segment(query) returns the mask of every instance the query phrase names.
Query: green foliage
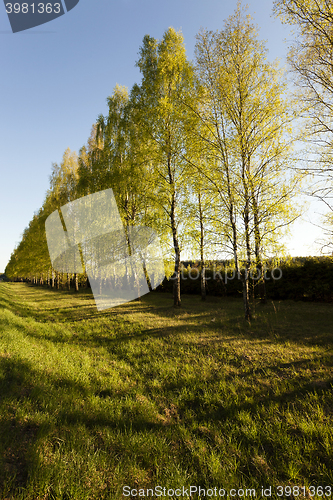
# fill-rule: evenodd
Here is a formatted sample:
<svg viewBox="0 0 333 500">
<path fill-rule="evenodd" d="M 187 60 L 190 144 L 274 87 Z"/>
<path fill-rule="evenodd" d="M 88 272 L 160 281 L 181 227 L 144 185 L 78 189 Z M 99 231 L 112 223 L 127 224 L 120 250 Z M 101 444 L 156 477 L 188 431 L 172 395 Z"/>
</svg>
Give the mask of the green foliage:
<svg viewBox="0 0 333 500">
<path fill-rule="evenodd" d="M 257 30 L 239 3 L 236 12 L 226 21 L 223 29 L 215 32 L 203 31 L 197 37 L 195 65 L 187 60 L 183 35 L 170 27 L 159 41 L 148 35 L 144 37 L 137 63 L 143 79 L 128 92 L 127 88 L 117 85 L 108 99 L 108 113 L 98 117 L 87 143 L 77 155 L 66 149 L 60 165 L 54 164 L 44 204 L 27 229 L 19 246 L 13 253 L 7 268 L 9 278 L 45 282 L 53 275 L 46 245 L 44 224 L 48 215 L 70 201 L 109 188 L 113 189 L 124 226 L 146 225 L 158 232 L 166 260 L 174 260 L 174 304 L 180 306 L 180 283 L 181 255 L 184 250 L 199 254 L 203 272 L 206 260 L 226 255 L 233 259 L 242 280 L 245 314 L 250 319 L 249 296 L 251 292 L 248 277 L 250 270 L 259 272 L 267 259 L 282 252 L 280 241 L 285 229 L 299 215 L 301 208 L 294 203 L 300 184 L 300 175 L 293 170 L 292 143 L 294 138 L 291 125 L 294 117 L 293 103 L 286 94 L 284 75 L 276 64 L 267 62 L 265 44 L 258 39 Z M 86 276 L 75 277 L 77 283 L 86 283 Z M 57 276 L 57 286 L 65 281 L 64 276 Z M 204 296 L 204 279 L 201 288 Z"/>
<path fill-rule="evenodd" d="M 300 175 L 292 171 L 291 145 L 293 140 L 291 124 L 294 117 L 291 101 L 286 96 L 286 86 L 283 80 L 283 74 L 276 64 L 267 63 L 265 45 L 260 41 L 250 16 L 244 14 L 242 7 L 239 3 L 236 11 L 226 22 L 223 30 L 215 32 L 204 30 L 197 36 L 196 54 L 201 103 L 198 107 L 201 125 L 198 129 L 206 162 L 204 167 L 198 167 L 199 171 L 213 187 L 219 198 L 219 203 L 215 209 L 219 216 L 222 251 L 228 250 L 233 257 L 237 271 L 243 267 L 242 277 L 245 315 L 250 318 L 248 273 L 253 266 L 261 269 L 265 257 L 281 250 L 280 242 L 281 231 L 299 216 L 299 208 L 295 208 L 294 197 L 299 187 Z"/>
<path fill-rule="evenodd" d="M 280 259 L 276 261 L 272 260 L 265 265 L 265 278 L 267 298 L 277 300 L 296 300 L 320 302 L 333 302 L 333 257 L 311 257 L 299 258 Z M 205 274 L 207 282 L 207 292 L 208 296 L 240 297 L 242 292 L 242 283 L 236 272 L 233 261 L 219 261 L 206 264 Z M 191 262 L 184 262 L 181 274 L 181 285 L 184 294 L 200 294 L 200 264 Z M 158 292 L 172 292 L 172 280 L 169 275 L 157 289 Z M 251 280 L 257 276 L 254 271 L 250 276 L 250 282 L 254 287 L 254 296 L 258 299 L 258 280 Z"/>
<path fill-rule="evenodd" d="M 332 302 L 333 298 L 333 261 L 332 257 L 308 257 L 306 258 L 295 258 L 289 261 L 280 263 L 280 267 L 282 272 L 282 279 L 269 284 L 268 288 L 268 292 L 271 298 L 278 299 L 289 299 L 309 301 L 319 301 Z"/>
</svg>

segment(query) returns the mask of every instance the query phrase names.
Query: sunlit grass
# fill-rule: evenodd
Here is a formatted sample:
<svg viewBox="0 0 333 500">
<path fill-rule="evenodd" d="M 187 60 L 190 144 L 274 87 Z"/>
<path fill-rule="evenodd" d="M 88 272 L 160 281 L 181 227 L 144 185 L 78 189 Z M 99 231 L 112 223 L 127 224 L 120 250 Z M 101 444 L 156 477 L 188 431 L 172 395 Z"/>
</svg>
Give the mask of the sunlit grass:
<svg viewBox="0 0 333 500">
<path fill-rule="evenodd" d="M 244 321 L 241 300 L 210 298 L 203 304 L 197 296 L 184 296 L 182 309 L 173 310 L 171 297 L 163 294 L 149 294 L 141 300 L 98 313 L 91 295 L 55 291 L 13 283 L 1 283 L 0 291 L 0 498 L 20 500 L 89 499 L 121 499 L 124 484 L 136 488 L 153 488 L 157 485 L 172 488 L 194 485 L 229 488 L 257 488 L 258 497 L 262 486 L 293 485 L 303 486 L 333 484 L 332 436 L 333 422 L 332 372 L 333 310 L 330 304 L 283 302 L 257 306 L 256 319 L 250 324 Z"/>
</svg>

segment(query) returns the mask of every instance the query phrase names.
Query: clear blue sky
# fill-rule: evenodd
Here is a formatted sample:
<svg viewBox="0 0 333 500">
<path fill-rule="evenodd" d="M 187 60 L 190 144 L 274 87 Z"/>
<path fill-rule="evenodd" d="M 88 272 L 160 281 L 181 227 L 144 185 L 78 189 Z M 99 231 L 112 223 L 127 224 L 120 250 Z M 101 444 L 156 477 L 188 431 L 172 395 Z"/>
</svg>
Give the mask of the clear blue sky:
<svg viewBox="0 0 333 500">
<path fill-rule="evenodd" d="M 158 0 L 81 0 L 72 11 L 49 23 L 23 32 L 12 34 L 4 5 L 0 4 L 0 56 L 1 70 L 0 91 L 0 271 L 3 271 L 16 244 L 20 241 L 22 232 L 43 202 L 48 185 L 52 162 L 59 163 L 66 148 L 77 151 L 88 139 L 92 125 L 100 113 L 107 113 L 106 98 L 111 94 L 116 83 L 130 87 L 141 78 L 135 63 L 144 34 L 160 38 L 169 26 L 182 30 L 189 58 L 194 58 L 195 35 L 201 27 L 214 30 L 223 28 L 223 22 L 235 9 L 237 0 L 169 0 L 165 2 Z M 260 38 L 266 40 L 270 59 L 279 58 L 285 60 L 287 49 L 284 39 L 290 37 L 289 30 L 272 17 L 272 0 L 253 0 L 249 5 L 249 9 L 260 29 Z M 292 255 L 308 255 L 315 250 L 305 247 L 315 239 L 316 230 L 308 225 L 297 226 L 289 247 Z"/>
</svg>

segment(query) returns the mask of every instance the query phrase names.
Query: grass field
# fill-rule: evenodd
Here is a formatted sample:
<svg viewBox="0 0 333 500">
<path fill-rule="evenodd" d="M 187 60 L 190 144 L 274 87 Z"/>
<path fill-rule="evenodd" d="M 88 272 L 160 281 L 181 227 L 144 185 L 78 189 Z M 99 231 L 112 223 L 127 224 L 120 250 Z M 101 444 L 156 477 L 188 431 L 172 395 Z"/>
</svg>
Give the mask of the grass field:
<svg viewBox="0 0 333 500">
<path fill-rule="evenodd" d="M 333 353 L 333 304 L 293 302 L 272 302 L 257 307 L 256 320 L 249 324 L 244 321 L 241 300 L 210 297 L 204 305 L 197 296 L 183 296 L 183 308 L 174 310 L 171 295 L 149 294 L 139 301 L 98 313 L 91 295 L 48 290 L 17 283 L 0 283 L 0 498 L 18 500 L 91 500 L 137 498 L 158 485 L 167 489 L 164 498 L 220 498 L 196 493 L 180 496 L 178 488 L 195 487 L 225 489 L 225 498 L 249 498 L 254 493 L 244 491 L 253 488 L 258 499 L 263 488 L 272 487 L 270 498 L 329 498 L 330 489 L 319 489 L 333 484 Z M 122 488 L 126 485 L 132 489 L 132 494 Z M 231 487 L 241 491 L 234 495 Z"/>
</svg>

